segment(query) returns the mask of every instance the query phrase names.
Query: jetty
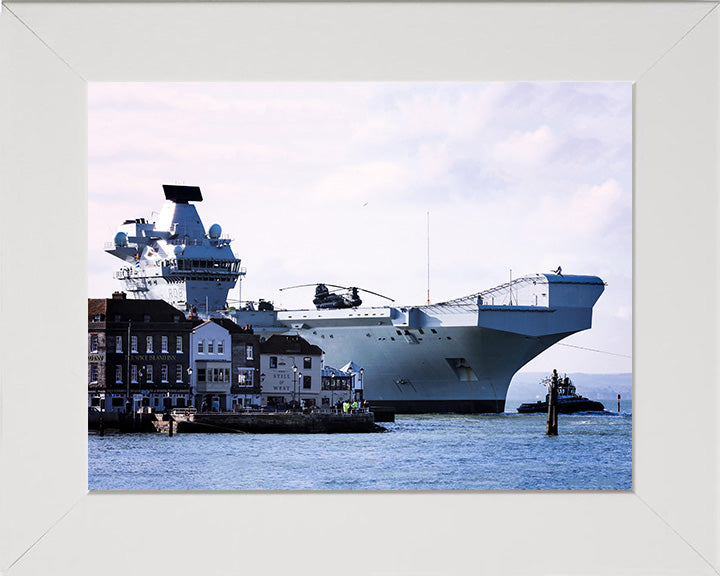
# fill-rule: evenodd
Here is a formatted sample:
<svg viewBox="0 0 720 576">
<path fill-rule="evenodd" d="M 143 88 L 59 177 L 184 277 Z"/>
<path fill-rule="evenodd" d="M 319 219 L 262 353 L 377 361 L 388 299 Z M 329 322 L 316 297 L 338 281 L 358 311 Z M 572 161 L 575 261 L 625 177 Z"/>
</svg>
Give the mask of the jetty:
<svg viewBox="0 0 720 576">
<path fill-rule="evenodd" d="M 326 433 L 368 433 L 383 432 L 387 430 L 376 424 L 373 413 L 364 409 L 350 413 L 334 410 L 290 411 L 197 412 L 181 410 L 174 410 L 168 413 L 140 412 L 134 414 L 89 412 L 88 425 L 89 432 L 101 434 L 112 432 L 142 432 L 175 434 L 192 433 L 292 433 L 303 434 Z"/>
</svg>

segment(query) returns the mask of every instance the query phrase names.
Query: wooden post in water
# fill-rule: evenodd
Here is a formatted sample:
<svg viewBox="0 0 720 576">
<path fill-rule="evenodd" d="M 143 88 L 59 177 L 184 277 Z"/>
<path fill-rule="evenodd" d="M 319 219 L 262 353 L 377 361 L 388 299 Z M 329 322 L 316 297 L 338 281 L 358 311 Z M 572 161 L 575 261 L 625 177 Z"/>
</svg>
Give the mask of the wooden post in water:
<svg viewBox="0 0 720 576">
<path fill-rule="evenodd" d="M 173 424 L 174 420 L 171 413 L 170 415 L 169 413 L 169 434 L 168 432 L 169 437 L 172 437 L 173 435 Z"/>
<path fill-rule="evenodd" d="M 548 435 L 558 435 L 557 418 L 557 393 L 558 377 L 556 369 L 554 369 L 548 393 L 548 413 L 546 433 Z"/>
<path fill-rule="evenodd" d="M 621 396 L 619 393 L 617 396 L 618 403 L 617 404 L 617 412 L 620 413 L 620 404 Z"/>
</svg>

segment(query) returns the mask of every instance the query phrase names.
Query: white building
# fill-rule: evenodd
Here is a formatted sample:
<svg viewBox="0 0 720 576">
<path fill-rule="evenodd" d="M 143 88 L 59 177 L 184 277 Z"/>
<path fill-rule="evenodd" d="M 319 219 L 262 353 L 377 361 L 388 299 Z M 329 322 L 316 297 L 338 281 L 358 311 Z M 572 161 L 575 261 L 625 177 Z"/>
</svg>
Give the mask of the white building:
<svg viewBox="0 0 720 576">
<path fill-rule="evenodd" d="M 299 336 L 274 335 L 261 344 L 260 364 L 262 399 L 263 403 L 272 406 L 282 406 L 297 402 L 304 406 L 321 405 L 322 371 L 322 351 L 318 346 L 312 345 Z"/>
<path fill-rule="evenodd" d="M 231 378 L 231 339 L 229 331 L 211 320 L 207 320 L 194 328 L 190 335 L 190 344 L 191 388 L 194 400 L 194 406 L 201 410 L 209 410 L 216 411 L 232 409 L 230 398 Z"/>
</svg>

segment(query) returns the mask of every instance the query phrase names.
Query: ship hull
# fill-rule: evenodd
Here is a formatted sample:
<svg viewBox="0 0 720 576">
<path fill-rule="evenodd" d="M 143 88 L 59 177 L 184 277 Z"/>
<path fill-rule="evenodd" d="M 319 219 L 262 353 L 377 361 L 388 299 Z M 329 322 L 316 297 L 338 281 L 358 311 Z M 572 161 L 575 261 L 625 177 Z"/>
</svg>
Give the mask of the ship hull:
<svg viewBox="0 0 720 576">
<path fill-rule="evenodd" d="M 526 363 L 567 334 L 535 338 L 473 326 L 425 329 L 421 335 L 418 330 L 399 330 L 394 327 L 359 327 L 299 329 L 294 332 L 324 350 L 326 366 L 343 366 L 350 362 L 363 369 L 363 376 L 355 375 L 355 389 L 362 392 L 362 398 L 374 405 L 392 407 L 399 413 L 503 413 L 508 388 L 514 374 Z"/>
</svg>

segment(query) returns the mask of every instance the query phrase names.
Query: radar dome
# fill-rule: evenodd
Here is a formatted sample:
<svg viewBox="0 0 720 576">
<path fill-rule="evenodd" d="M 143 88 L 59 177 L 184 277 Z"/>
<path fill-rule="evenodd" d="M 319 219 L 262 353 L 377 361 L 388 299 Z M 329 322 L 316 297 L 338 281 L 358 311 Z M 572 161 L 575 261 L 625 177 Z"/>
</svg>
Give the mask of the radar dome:
<svg viewBox="0 0 720 576">
<path fill-rule="evenodd" d="M 221 236 L 222 230 L 221 226 L 218 224 L 213 224 L 209 229 L 209 237 L 213 239 L 217 239 Z"/>
<path fill-rule="evenodd" d="M 115 235 L 114 240 L 114 245 L 122 247 L 127 246 L 127 235 L 123 232 L 119 232 Z"/>
</svg>

